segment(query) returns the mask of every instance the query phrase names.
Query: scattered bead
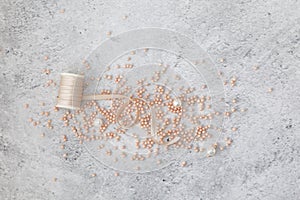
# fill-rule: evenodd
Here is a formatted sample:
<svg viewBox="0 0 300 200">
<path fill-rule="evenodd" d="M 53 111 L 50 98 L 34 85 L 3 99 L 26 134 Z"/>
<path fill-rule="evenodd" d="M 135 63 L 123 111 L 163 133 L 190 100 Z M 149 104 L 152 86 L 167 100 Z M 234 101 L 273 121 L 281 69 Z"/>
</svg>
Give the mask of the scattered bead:
<svg viewBox="0 0 300 200">
<path fill-rule="evenodd" d="M 252 70 L 253 69 L 255 71 L 259 69 L 259 67 L 257 66 L 253 66 Z"/>
<path fill-rule="evenodd" d="M 48 75 L 51 73 L 50 69 L 44 69 L 43 73 L 44 72 L 47 76 Z"/>
<path fill-rule="evenodd" d="M 213 147 L 212 147 L 208 149 L 207 152 L 207 157 L 211 157 L 215 155 L 216 151 L 217 150 Z"/>
<path fill-rule="evenodd" d="M 269 93 L 273 92 L 273 88 L 269 88 L 268 91 Z"/>
<path fill-rule="evenodd" d="M 112 32 L 110 31 L 109 30 L 106 34 L 108 35 L 106 36 L 111 36 Z"/>
</svg>

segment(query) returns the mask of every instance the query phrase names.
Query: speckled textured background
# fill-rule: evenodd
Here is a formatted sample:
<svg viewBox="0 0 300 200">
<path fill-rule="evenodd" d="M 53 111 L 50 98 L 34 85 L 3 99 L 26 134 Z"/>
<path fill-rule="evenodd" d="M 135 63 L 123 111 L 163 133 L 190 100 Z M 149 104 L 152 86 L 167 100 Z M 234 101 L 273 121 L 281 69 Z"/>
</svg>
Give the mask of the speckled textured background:
<svg viewBox="0 0 300 200">
<path fill-rule="evenodd" d="M 281 1 L 277 0 L 263 1 L 246 0 L 178 1 L 143 1 L 139 0 L 109 1 L 53 1 L 28 1 L 0 0 L 0 94 L 1 98 L 0 111 L 0 199 L 167 199 L 183 199 L 274 200 L 295 200 L 300 198 L 300 161 L 300 134 L 299 123 L 300 97 L 299 93 L 300 77 L 300 2 L 296 0 Z M 201 160 L 193 152 L 186 156 L 187 166 L 182 168 L 178 162 L 162 170 L 144 174 L 120 173 L 120 177 L 115 177 L 113 171 L 96 162 L 79 146 L 74 145 L 63 151 L 59 149 L 60 135 L 57 131 L 47 133 L 45 138 L 41 138 L 37 131 L 23 125 L 25 119 L 39 109 L 38 102 L 43 100 L 50 108 L 54 101 L 55 90 L 45 92 L 43 85 L 48 77 L 40 74 L 45 67 L 52 69 L 51 77 L 56 80 L 63 67 L 78 63 L 105 39 L 107 31 L 112 31 L 113 35 L 129 30 L 143 27 L 160 27 L 178 31 L 190 37 L 202 46 L 212 58 L 216 65 L 226 76 L 237 75 L 239 81 L 237 87 L 226 91 L 228 97 L 238 96 L 241 101 L 241 107 L 249 108 L 246 113 L 236 115 L 225 122 L 225 127 L 234 141 L 232 148 L 209 159 Z M 30 105 L 30 113 L 26 113 L 22 107 L 27 101 Z M 62 152 L 68 152 L 71 157 L 67 160 L 62 158 Z M 231 126 L 238 126 L 238 132 L 230 133 Z M 261 68 L 256 71 L 251 70 L 255 64 Z M 270 87 L 274 88 L 273 93 L 267 93 Z M 97 177 L 91 177 L 91 173 L 96 173 Z M 218 62 L 221 58 L 226 60 L 222 63 Z M 44 56 L 49 56 L 48 60 L 44 61 Z"/>
</svg>

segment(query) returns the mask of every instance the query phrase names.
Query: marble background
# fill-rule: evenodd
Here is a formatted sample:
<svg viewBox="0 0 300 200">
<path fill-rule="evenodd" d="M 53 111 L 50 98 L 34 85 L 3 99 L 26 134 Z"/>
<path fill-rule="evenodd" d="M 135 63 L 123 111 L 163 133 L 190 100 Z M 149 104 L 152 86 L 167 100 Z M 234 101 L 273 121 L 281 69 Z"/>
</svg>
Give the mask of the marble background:
<svg viewBox="0 0 300 200">
<path fill-rule="evenodd" d="M 274 0 L 266 1 L 244 0 L 182 0 L 178 1 L 112 0 L 107 1 L 99 0 L 59 0 L 35 0 L 0 0 L 0 114 L 0 199 L 138 199 L 181 199 L 270 200 L 295 200 L 300 198 L 300 139 L 299 124 L 300 96 L 299 92 L 300 78 L 300 2 L 296 0 Z M 144 174 L 121 172 L 119 177 L 115 177 L 113 171 L 92 159 L 81 146 L 74 145 L 63 151 L 59 147 L 61 138 L 58 132 L 46 134 L 46 138 L 41 138 L 37 130 L 27 126 L 27 117 L 39 111 L 39 102 L 43 101 L 51 108 L 54 101 L 49 96 L 57 91 L 44 91 L 45 76 L 41 73 L 44 68 L 51 68 L 51 78 L 58 80 L 57 74 L 62 71 L 63 67 L 79 63 L 107 37 L 106 33 L 111 30 L 114 35 L 130 30 L 144 27 L 159 27 L 175 30 L 188 36 L 202 46 L 225 76 L 237 75 L 239 81 L 237 87 L 226 90 L 228 97 L 238 96 L 240 100 L 240 107 L 247 108 L 247 112 L 238 114 L 226 121 L 225 127 L 234 141 L 231 148 L 209 159 L 199 159 L 193 152 L 186 155 L 187 167 L 182 167 L 176 162 L 161 170 Z M 64 160 L 61 155 L 65 152 L 70 153 L 70 159 Z M 30 111 L 24 111 L 23 103 L 30 103 Z M 238 127 L 238 131 L 232 133 L 229 128 L 233 126 Z M 259 70 L 254 71 L 252 66 L 259 66 Z M 269 88 L 273 88 L 274 92 L 268 93 Z M 98 176 L 92 177 L 93 172 Z M 49 59 L 43 60 L 46 55 Z"/>
</svg>

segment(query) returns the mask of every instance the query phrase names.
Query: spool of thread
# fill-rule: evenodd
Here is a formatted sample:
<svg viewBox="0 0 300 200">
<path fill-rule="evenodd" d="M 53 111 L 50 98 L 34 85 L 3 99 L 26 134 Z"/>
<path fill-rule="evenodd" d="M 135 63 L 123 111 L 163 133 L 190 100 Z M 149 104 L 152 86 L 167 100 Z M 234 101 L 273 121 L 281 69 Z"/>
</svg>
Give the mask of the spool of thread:
<svg viewBox="0 0 300 200">
<path fill-rule="evenodd" d="M 57 98 L 57 102 L 56 107 L 64 108 L 69 109 L 80 109 L 80 107 L 83 96 L 84 77 L 85 76 L 76 74 L 68 73 L 61 73 L 61 78 L 59 90 Z"/>
</svg>

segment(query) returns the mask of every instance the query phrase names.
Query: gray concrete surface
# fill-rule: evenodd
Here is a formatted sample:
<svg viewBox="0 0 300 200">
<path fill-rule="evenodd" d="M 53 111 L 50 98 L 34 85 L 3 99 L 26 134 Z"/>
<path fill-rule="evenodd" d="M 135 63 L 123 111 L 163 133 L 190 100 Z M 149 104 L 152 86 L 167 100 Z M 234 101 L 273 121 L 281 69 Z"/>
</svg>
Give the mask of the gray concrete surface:
<svg viewBox="0 0 300 200">
<path fill-rule="evenodd" d="M 296 200 L 300 198 L 300 174 L 299 165 L 300 149 L 299 122 L 300 96 L 299 92 L 300 78 L 300 2 L 296 0 L 279 0 L 261 1 L 247 0 L 177 1 L 161 0 L 145 1 L 134 0 L 86 1 L 57 0 L 42 1 L 0 0 L 0 97 L 0 199 L 171 199 L 180 199 L 273 200 Z M 43 86 L 46 77 L 40 73 L 47 67 L 52 69 L 51 77 L 56 80 L 63 67 L 78 63 L 105 39 L 107 31 L 112 31 L 113 36 L 128 30 L 144 27 L 160 27 L 178 31 L 188 36 L 200 44 L 212 58 L 220 70 L 224 71 L 226 76 L 237 75 L 240 83 L 233 89 L 226 91 L 228 97 L 239 96 L 241 107 L 249 108 L 247 112 L 240 114 L 226 121 L 225 126 L 234 141 L 233 147 L 209 159 L 199 159 L 193 152 L 186 156 L 187 166 L 182 168 L 177 162 L 164 169 L 146 174 L 120 173 L 119 177 L 114 177 L 114 171 L 98 163 L 79 145 L 71 145 L 64 151 L 58 148 L 61 140 L 59 130 L 47 133 L 45 138 L 40 137 L 40 131 L 27 126 L 27 118 L 39 111 L 39 101 L 45 101 L 50 110 L 54 102 L 55 90 L 45 90 Z M 30 105 L 29 113 L 22 108 L 27 101 Z M 233 126 L 237 126 L 239 131 L 232 133 L 229 129 Z M 61 157 L 67 151 L 70 155 L 68 161 Z M 254 65 L 258 65 L 260 69 L 256 71 L 251 70 Z M 274 92 L 268 93 L 268 88 L 274 88 Z M 96 173 L 97 177 L 91 177 L 91 173 Z M 44 61 L 44 56 L 49 56 L 48 60 Z M 219 62 L 221 58 L 225 59 L 224 63 Z"/>
</svg>

